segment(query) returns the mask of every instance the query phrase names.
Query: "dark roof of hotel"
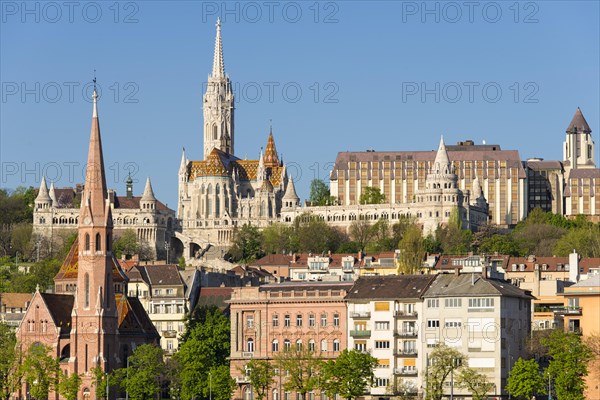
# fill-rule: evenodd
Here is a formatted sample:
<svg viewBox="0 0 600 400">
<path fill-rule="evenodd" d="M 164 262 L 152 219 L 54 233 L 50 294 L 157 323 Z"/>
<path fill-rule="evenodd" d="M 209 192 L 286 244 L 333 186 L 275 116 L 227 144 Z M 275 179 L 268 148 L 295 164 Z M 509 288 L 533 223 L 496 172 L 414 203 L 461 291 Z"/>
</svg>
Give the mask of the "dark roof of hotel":
<svg viewBox="0 0 600 400">
<path fill-rule="evenodd" d="M 345 297 L 350 300 L 357 299 L 417 299 L 424 295 L 426 290 L 436 278 L 436 275 L 390 275 L 386 276 L 376 276 L 360 277 L 354 284 Z"/>
<path fill-rule="evenodd" d="M 533 298 L 531 295 L 508 282 L 494 279 L 484 279 L 481 274 L 475 273 L 468 273 L 457 275 L 453 274 L 438 274 L 435 280 L 427 290 L 423 297 L 439 297 L 462 296 L 494 296 L 515 297 L 527 299 Z"/>
</svg>

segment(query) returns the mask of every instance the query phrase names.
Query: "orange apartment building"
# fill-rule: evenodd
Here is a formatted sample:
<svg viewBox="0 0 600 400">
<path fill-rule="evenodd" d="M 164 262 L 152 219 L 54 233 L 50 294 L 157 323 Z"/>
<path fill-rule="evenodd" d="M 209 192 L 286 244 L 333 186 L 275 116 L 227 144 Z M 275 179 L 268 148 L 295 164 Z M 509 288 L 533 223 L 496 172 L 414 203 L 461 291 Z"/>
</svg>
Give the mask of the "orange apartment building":
<svg viewBox="0 0 600 400">
<path fill-rule="evenodd" d="M 230 299 L 231 334 L 230 373 L 237 383 L 233 396 L 234 400 L 252 400 L 252 389 L 245 372 L 246 364 L 252 359 L 274 361 L 279 352 L 294 346 L 313 351 L 320 357 L 327 359 L 336 358 L 343 349 L 347 348 L 347 313 L 344 298 L 353 283 L 335 282 L 283 282 L 285 283 L 263 285 L 259 287 L 249 287 L 235 288 Z M 284 391 L 285 376 L 278 374 L 266 400 L 294 400 L 297 394 Z M 309 398 L 314 398 L 316 394 L 310 393 Z"/>
</svg>

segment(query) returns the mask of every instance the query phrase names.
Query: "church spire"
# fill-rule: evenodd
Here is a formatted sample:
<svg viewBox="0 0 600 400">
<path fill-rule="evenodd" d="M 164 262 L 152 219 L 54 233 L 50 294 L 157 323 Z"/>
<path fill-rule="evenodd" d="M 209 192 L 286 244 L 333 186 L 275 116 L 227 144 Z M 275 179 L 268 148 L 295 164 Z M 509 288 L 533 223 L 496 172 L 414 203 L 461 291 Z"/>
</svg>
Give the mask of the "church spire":
<svg viewBox="0 0 600 400">
<path fill-rule="evenodd" d="M 93 96 L 93 105 L 92 122 L 89 147 L 84 190 L 84 197 L 85 201 L 82 204 L 80 223 L 84 221 L 86 216 L 92 219 L 96 226 L 105 222 L 106 217 L 105 210 L 107 191 L 106 178 L 104 168 L 103 155 L 97 106 L 97 92 L 94 87 Z"/>
<path fill-rule="evenodd" d="M 442 135 L 440 139 L 439 147 L 433 164 L 430 169 L 430 173 L 439 174 L 445 174 L 452 173 L 451 166 L 448 155 L 444 140 Z"/>
<path fill-rule="evenodd" d="M 264 157 L 264 167 L 275 167 L 279 165 L 279 162 L 272 131 L 272 127 L 271 127 L 265 152 Z"/>
<path fill-rule="evenodd" d="M 41 181 L 40 186 L 37 197 L 36 197 L 35 201 L 38 205 L 38 208 L 48 208 L 43 206 L 49 204 L 51 201 L 51 199 L 48 192 L 48 188 L 46 183 L 45 176 L 42 176 L 42 180 Z"/>
<path fill-rule="evenodd" d="M 221 77 L 219 78 L 225 77 L 224 64 L 222 44 L 221 33 L 221 21 L 218 17 L 216 27 L 217 27 L 216 34 L 214 54 L 212 77 Z"/>
</svg>

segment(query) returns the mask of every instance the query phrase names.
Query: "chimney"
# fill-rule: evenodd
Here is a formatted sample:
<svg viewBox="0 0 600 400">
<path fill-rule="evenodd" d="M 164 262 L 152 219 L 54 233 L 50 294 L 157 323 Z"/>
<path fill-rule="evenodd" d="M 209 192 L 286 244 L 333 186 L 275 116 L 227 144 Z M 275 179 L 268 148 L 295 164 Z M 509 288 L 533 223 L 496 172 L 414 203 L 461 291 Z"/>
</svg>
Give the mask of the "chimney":
<svg viewBox="0 0 600 400">
<path fill-rule="evenodd" d="M 573 252 L 569 254 L 569 263 L 570 267 L 569 272 L 569 279 L 570 281 L 575 283 L 579 282 L 580 277 L 579 272 L 579 254 L 575 251 L 577 250 L 573 249 Z"/>
<path fill-rule="evenodd" d="M 358 254 L 358 261 L 362 261 L 362 251 L 359 251 Z"/>
<path fill-rule="evenodd" d="M 291 263 L 296 263 L 296 253 L 293 253 Z"/>
</svg>

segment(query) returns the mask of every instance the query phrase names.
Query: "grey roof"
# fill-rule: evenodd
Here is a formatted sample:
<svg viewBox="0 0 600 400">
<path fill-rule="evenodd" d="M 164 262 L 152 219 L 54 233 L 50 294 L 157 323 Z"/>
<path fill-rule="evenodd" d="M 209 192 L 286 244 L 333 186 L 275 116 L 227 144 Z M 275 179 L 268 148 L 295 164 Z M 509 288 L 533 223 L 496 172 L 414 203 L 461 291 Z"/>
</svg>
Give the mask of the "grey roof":
<svg viewBox="0 0 600 400">
<path fill-rule="evenodd" d="M 577 283 L 571 286 L 572 288 L 587 287 L 600 287 L 600 275 L 598 274 L 593 274 L 595 275 L 588 276 L 588 278 Z"/>
<path fill-rule="evenodd" d="M 140 266 L 139 269 L 143 268 L 146 272 L 150 284 L 154 286 L 155 285 L 184 285 L 177 266 L 169 264 L 170 265 L 148 265 Z"/>
<path fill-rule="evenodd" d="M 598 168 L 587 168 L 583 169 L 572 169 L 570 172 L 568 180 L 574 179 L 589 178 L 600 178 L 600 169 Z"/>
<path fill-rule="evenodd" d="M 572 120 L 567 128 L 566 132 L 571 133 L 579 132 L 590 133 L 591 129 L 582 113 L 581 109 L 578 107 L 572 119 Z"/>
<path fill-rule="evenodd" d="M 436 279 L 427 290 L 424 295 L 425 298 L 434 297 L 473 296 L 494 296 L 515 297 L 529 299 L 533 298 L 530 294 L 505 281 L 493 279 L 484 279 L 481 274 L 462 273 L 459 275 L 453 274 L 438 274 Z"/>
<path fill-rule="evenodd" d="M 284 291 L 305 290 L 309 291 L 316 290 L 348 290 L 352 287 L 352 283 L 330 282 L 280 282 L 282 283 L 260 285 L 259 291 Z"/>
<path fill-rule="evenodd" d="M 373 276 L 359 277 L 347 294 L 346 299 L 350 300 L 363 299 L 387 299 L 391 300 L 396 299 L 417 299 L 422 297 L 426 290 L 437 277 L 434 275 L 389 275 L 387 276 Z"/>
</svg>

